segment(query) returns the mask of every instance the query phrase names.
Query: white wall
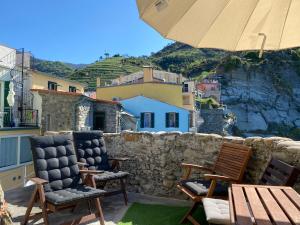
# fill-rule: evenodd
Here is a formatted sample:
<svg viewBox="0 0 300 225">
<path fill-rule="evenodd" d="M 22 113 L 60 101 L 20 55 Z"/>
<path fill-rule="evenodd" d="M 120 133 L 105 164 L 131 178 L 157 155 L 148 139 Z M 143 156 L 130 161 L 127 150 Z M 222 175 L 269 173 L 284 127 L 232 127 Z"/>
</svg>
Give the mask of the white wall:
<svg viewBox="0 0 300 225">
<path fill-rule="evenodd" d="M 16 50 L 12 48 L 7 47 L 2 45 L 0 45 L 0 66 L 8 67 L 9 68 L 13 68 L 15 66 L 16 62 Z"/>
</svg>

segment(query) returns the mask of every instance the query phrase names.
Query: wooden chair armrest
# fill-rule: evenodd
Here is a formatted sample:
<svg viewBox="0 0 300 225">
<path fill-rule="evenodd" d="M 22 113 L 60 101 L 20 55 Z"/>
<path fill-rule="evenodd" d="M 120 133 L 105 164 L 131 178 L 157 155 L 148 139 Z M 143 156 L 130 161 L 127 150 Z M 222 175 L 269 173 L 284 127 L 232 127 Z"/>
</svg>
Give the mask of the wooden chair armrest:
<svg viewBox="0 0 300 225">
<path fill-rule="evenodd" d="M 102 170 L 79 170 L 80 173 L 91 174 L 100 174 L 105 172 Z"/>
<path fill-rule="evenodd" d="M 186 167 L 196 169 L 203 170 L 212 171 L 212 169 L 210 168 L 199 165 L 186 163 L 182 163 L 181 165 L 182 167 Z"/>
<path fill-rule="evenodd" d="M 190 175 L 191 175 L 192 169 L 203 170 L 210 171 L 208 172 L 213 172 L 211 168 L 206 167 L 194 164 L 186 163 L 182 163 L 181 166 L 182 167 L 185 169 L 185 173 L 182 177 L 181 180 L 189 179 Z"/>
<path fill-rule="evenodd" d="M 232 178 L 225 176 L 213 174 L 204 174 L 204 177 L 205 179 L 218 180 L 232 182 L 236 182 L 236 180 Z"/>
<path fill-rule="evenodd" d="M 30 178 L 31 181 L 38 185 L 42 185 L 48 183 L 49 183 L 49 181 L 36 177 L 32 177 L 34 178 Z"/>
<path fill-rule="evenodd" d="M 81 166 L 88 166 L 88 164 L 86 163 L 81 162 L 77 162 L 78 165 Z"/>
<path fill-rule="evenodd" d="M 113 158 L 108 158 L 108 160 L 112 160 L 121 161 L 126 161 L 130 159 L 127 157 L 111 157 Z"/>
<path fill-rule="evenodd" d="M 123 162 L 129 160 L 129 158 L 127 157 L 111 157 L 107 159 L 111 161 L 112 161 L 111 169 L 113 170 L 118 169 L 116 170 L 120 170 L 120 162 Z"/>
</svg>

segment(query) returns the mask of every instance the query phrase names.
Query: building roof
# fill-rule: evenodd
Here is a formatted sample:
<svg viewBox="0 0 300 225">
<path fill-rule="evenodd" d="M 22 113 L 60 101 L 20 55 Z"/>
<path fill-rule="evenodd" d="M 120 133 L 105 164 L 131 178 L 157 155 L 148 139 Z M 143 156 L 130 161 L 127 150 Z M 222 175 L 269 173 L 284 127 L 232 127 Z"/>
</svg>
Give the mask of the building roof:
<svg viewBox="0 0 300 225">
<path fill-rule="evenodd" d="M 191 110 L 186 109 L 186 108 L 174 105 L 163 101 L 148 97 L 142 95 L 139 95 L 135 96 L 128 98 L 120 100 L 121 104 L 123 100 L 124 101 L 132 99 L 139 97 L 141 97 L 152 100 L 152 101 L 156 101 L 157 102 L 169 105 L 173 107 L 174 107 L 184 110 L 189 111 Z"/>
<path fill-rule="evenodd" d="M 50 77 L 52 77 L 63 80 L 70 82 L 79 84 L 85 87 L 89 86 L 85 83 L 80 82 L 73 80 L 63 77 L 53 74 L 49 73 L 42 72 L 37 70 L 30 69 L 29 72 L 32 72 L 38 74 L 44 75 Z"/>
<path fill-rule="evenodd" d="M 166 71 L 158 70 L 154 70 L 153 68 L 153 77 L 156 79 L 162 80 L 162 81 L 164 80 L 160 78 L 160 76 L 167 75 L 177 76 L 177 77 L 181 75 L 176 73 Z M 144 74 L 144 72 L 145 71 L 141 70 L 137 72 L 135 72 L 121 77 L 123 78 L 131 76 L 136 77 L 134 78 L 139 79 L 143 78 Z M 183 81 L 184 81 L 187 79 L 184 77 L 182 77 Z M 117 78 L 115 79 L 113 79 L 113 81 L 117 81 L 119 79 Z M 144 66 L 145 69 L 145 67 L 148 68 L 146 67 L 151 68 L 153 67 L 149 66 Z M 126 81 L 129 82 L 131 81 Z"/>
<path fill-rule="evenodd" d="M 167 82 L 158 82 L 152 81 L 154 82 L 150 82 L 136 83 L 125 83 L 119 84 L 108 86 L 101 86 L 97 88 L 108 88 L 115 87 L 124 86 L 135 85 L 150 84 L 165 85 L 171 85 L 178 86 L 182 86 L 182 84 L 173 83 Z"/>
<path fill-rule="evenodd" d="M 121 103 L 116 101 L 112 101 L 100 99 L 94 99 L 87 96 L 81 93 L 70 92 L 60 91 L 51 90 L 39 89 L 31 89 L 31 91 L 36 92 L 48 94 L 63 95 L 67 96 L 71 96 L 84 97 L 92 101 L 102 103 L 112 104 L 117 105 L 121 105 Z"/>
</svg>

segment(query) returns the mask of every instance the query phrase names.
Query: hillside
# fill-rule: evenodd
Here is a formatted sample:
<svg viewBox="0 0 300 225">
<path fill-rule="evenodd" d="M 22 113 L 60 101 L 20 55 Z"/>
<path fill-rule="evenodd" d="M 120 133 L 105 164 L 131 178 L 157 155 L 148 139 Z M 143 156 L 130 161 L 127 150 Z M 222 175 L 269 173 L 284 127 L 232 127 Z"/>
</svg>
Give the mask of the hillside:
<svg viewBox="0 0 300 225">
<path fill-rule="evenodd" d="M 74 69 L 65 63 L 55 62 L 41 62 L 35 67 L 72 79 L 88 83 L 91 89 L 95 88 L 96 77 L 100 76 L 103 84 L 119 76 L 124 75 L 141 70 L 143 65 L 147 65 L 151 64 L 160 69 L 183 74 L 183 75 L 192 79 L 199 80 L 211 75 L 218 79 L 222 85 L 221 102 L 227 106 L 227 111 L 232 112 L 236 120 L 233 130 L 233 135 L 244 136 L 251 136 L 255 135 L 264 136 L 272 136 L 276 135 L 290 137 L 300 140 L 300 49 L 295 49 L 276 52 L 266 52 L 261 60 L 256 52 L 231 53 L 209 49 L 196 49 L 180 43 L 174 43 L 167 46 L 160 51 L 148 57 L 123 57 L 118 55 L 90 64 L 83 68 Z"/>
<path fill-rule="evenodd" d="M 32 69 L 47 73 L 54 74 L 61 77 L 65 77 L 70 75 L 74 72 L 74 68 L 66 63 L 61 62 L 57 61 L 52 61 L 44 60 L 36 58 L 32 58 L 31 61 L 31 67 Z"/>
<path fill-rule="evenodd" d="M 144 58 L 125 57 L 119 56 L 114 57 L 108 58 L 101 61 L 98 61 L 89 65 L 82 69 L 78 69 L 68 76 L 69 79 L 71 79 L 86 83 L 89 85 L 89 88 L 94 89 L 95 87 L 96 77 L 101 77 L 101 83 L 104 84 L 105 82 L 110 83 L 109 81 L 122 75 L 126 75 L 140 70 L 143 65 L 150 63 L 148 59 Z"/>
</svg>

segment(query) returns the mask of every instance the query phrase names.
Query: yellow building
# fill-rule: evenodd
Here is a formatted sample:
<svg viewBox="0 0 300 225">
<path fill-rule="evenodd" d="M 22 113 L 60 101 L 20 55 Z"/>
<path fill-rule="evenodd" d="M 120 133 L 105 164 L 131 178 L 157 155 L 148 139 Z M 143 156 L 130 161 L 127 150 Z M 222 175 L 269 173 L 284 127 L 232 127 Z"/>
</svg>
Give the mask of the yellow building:
<svg viewBox="0 0 300 225">
<path fill-rule="evenodd" d="M 156 79 L 153 74 L 153 67 L 144 67 L 144 71 L 142 81 L 141 81 L 140 77 L 137 77 L 137 81 L 132 81 L 129 83 L 121 83 L 117 85 L 107 86 L 100 86 L 100 82 L 98 78 L 97 85 L 97 91 L 96 93 L 97 99 L 110 100 L 120 100 L 134 97 L 135 96 L 143 95 L 143 96 L 161 101 L 176 106 L 185 108 L 189 110 L 194 110 L 194 94 L 193 89 L 191 86 L 193 82 L 188 83 L 189 81 L 180 82 L 182 80 L 177 80 L 173 83 L 168 83 L 161 80 Z"/>
<path fill-rule="evenodd" d="M 1 151 L 0 166 L 0 182 L 4 190 L 8 190 L 23 186 L 27 182 L 30 177 L 34 176 L 34 171 L 31 156 L 31 151 L 30 146 L 29 137 L 33 135 L 40 135 L 40 128 L 36 127 L 15 127 L 13 128 L 0 128 L 0 147 Z"/>
<path fill-rule="evenodd" d="M 29 89 L 35 89 L 50 90 L 66 92 L 71 92 L 84 93 L 84 89 L 86 85 L 83 84 L 72 80 L 70 80 L 63 78 L 50 74 L 44 73 L 37 71 L 30 71 L 29 74 L 29 78 L 25 82 L 25 86 Z"/>
</svg>

